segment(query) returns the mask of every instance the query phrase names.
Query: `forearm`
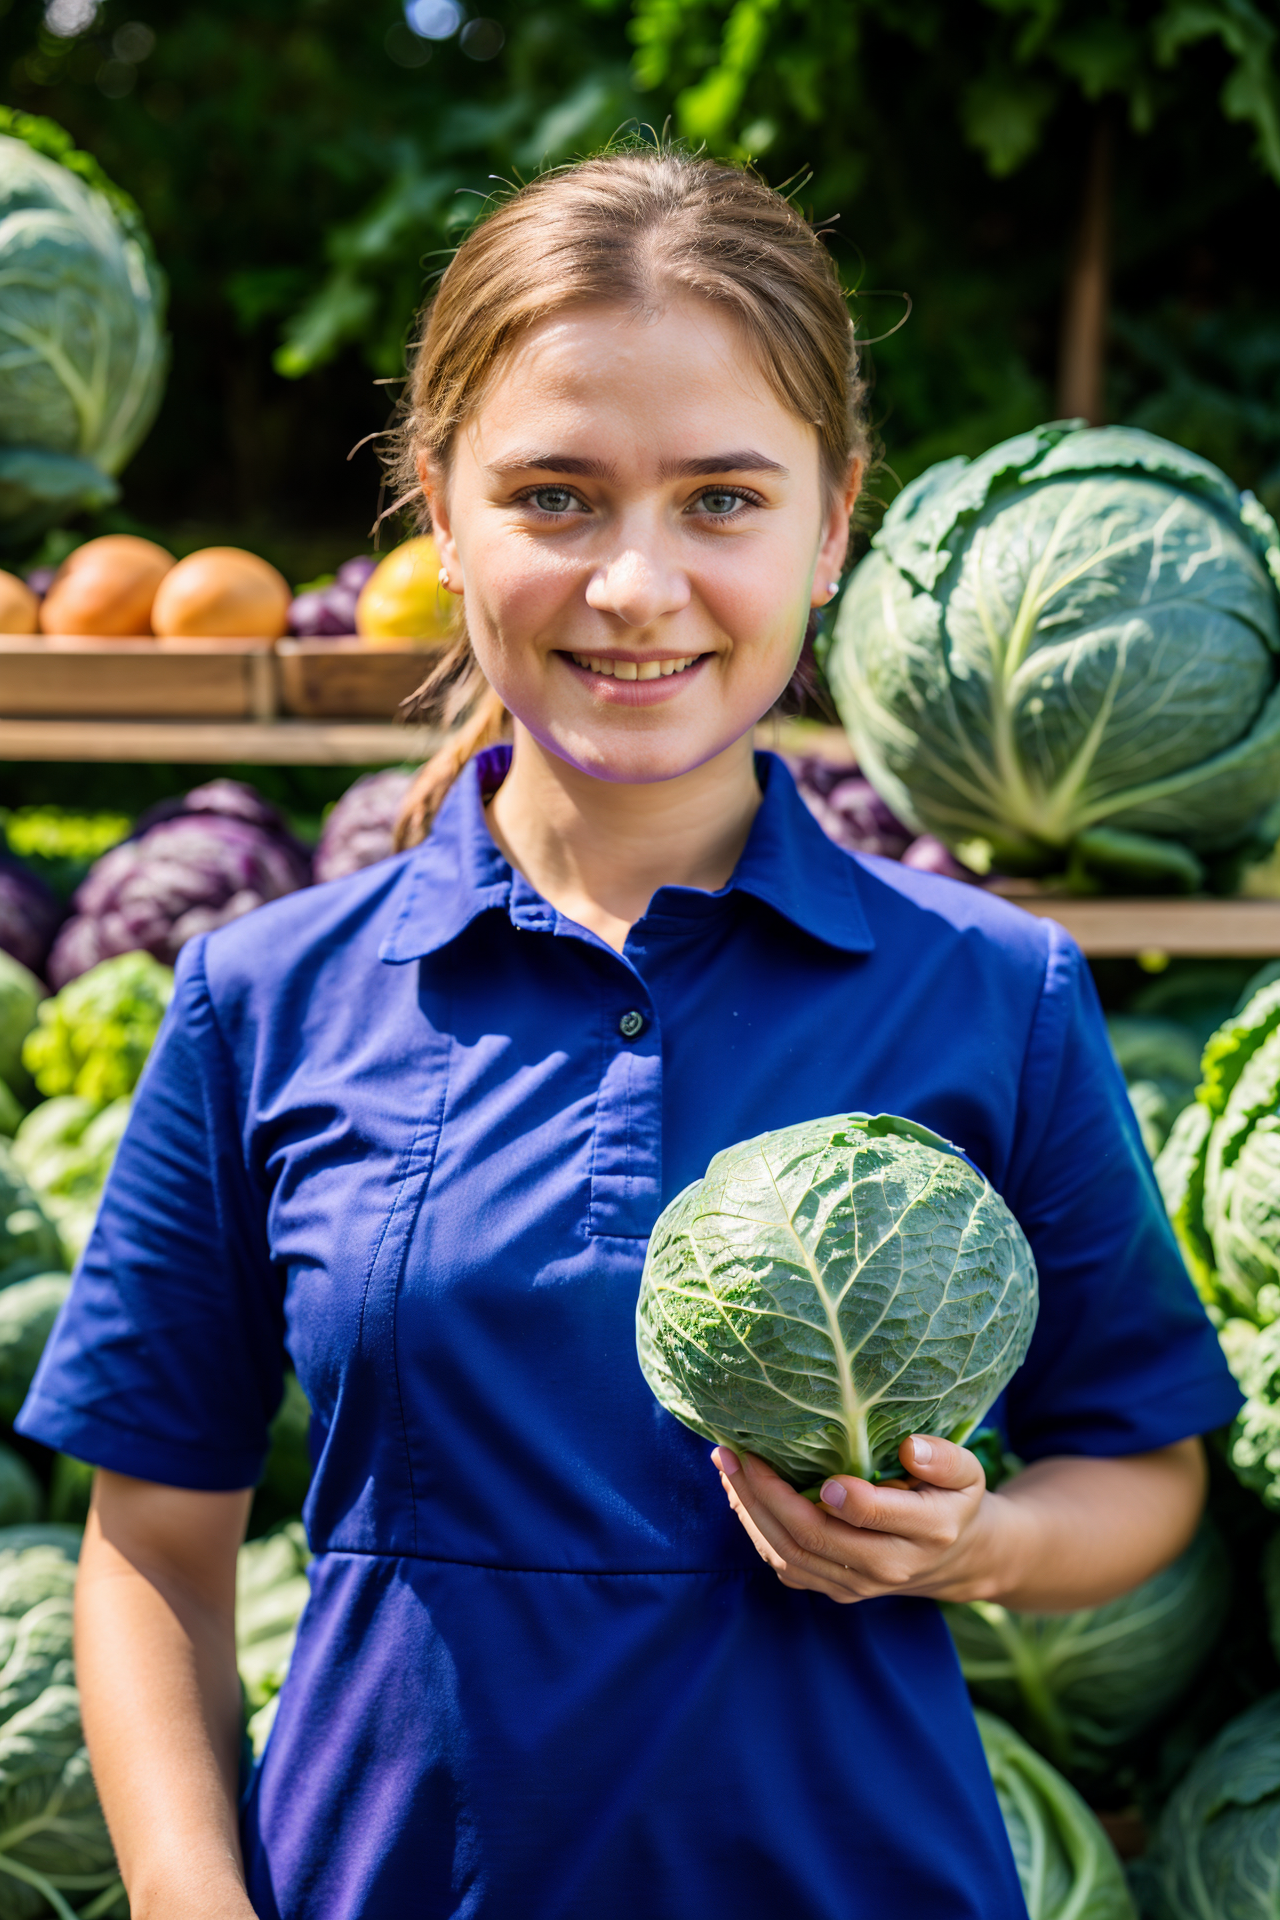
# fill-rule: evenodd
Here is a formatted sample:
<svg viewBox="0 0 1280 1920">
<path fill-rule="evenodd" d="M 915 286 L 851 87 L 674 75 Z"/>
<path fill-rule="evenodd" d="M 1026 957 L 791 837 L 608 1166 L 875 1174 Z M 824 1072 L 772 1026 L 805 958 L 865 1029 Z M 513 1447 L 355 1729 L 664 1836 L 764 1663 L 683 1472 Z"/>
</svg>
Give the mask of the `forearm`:
<svg viewBox="0 0 1280 1920">
<path fill-rule="evenodd" d="M 146 1527 L 119 1527 L 109 1503 L 105 1526 L 97 1499 L 86 1532 L 77 1591 L 76 1654 L 86 1737 L 96 1780 L 135 1920 L 250 1920 L 252 1913 L 244 1888 L 236 1814 L 241 1705 L 235 1661 L 233 1585 L 190 1576 L 189 1569 L 157 1548 Z"/>
<path fill-rule="evenodd" d="M 984 1500 L 988 1528 L 987 1565 L 978 1572 L 975 1591 L 953 1597 L 994 1599 L 1022 1611 L 1063 1612 L 1100 1604 L 1140 1584 L 1182 1551 L 1193 1535 L 1203 1504 L 1207 1476 L 1201 1441 L 1189 1440 L 1154 1453 L 1110 1459 L 1067 1457 L 1046 1459 L 1026 1469 Z"/>
</svg>

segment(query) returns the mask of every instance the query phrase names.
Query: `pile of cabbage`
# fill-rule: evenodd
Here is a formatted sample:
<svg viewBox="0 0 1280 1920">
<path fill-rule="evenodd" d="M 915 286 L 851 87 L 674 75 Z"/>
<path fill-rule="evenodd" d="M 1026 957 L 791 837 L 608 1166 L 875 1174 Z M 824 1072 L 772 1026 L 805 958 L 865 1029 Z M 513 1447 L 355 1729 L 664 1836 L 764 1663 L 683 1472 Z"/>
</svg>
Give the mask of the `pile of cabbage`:
<svg viewBox="0 0 1280 1920">
<path fill-rule="evenodd" d="M 0 545 L 21 546 L 80 511 L 104 508 L 120 495 L 116 477 L 138 447 L 153 422 L 163 391 L 169 354 L 164 328 L 166 288 L 136 207 L 53 122 L 0 107 L 0 537 Z"/>
<path fill-rule="evenodd" d="M 1138 429 L 1059 422 L 1019 434 L 972 461 L 959 456 L 930 468 L 897 496 L 845 594 L 823 665 L 861 768 L 898 818 L 918 833 L 935 835 L 978 872 L 1051 876 L 1083 890 L 1188 892 L 1233 886 L 1242 859 L 1264 855 L 1280 828 L 1280 532 L 1261 505 L 1200 456 Z"/>
</svg>

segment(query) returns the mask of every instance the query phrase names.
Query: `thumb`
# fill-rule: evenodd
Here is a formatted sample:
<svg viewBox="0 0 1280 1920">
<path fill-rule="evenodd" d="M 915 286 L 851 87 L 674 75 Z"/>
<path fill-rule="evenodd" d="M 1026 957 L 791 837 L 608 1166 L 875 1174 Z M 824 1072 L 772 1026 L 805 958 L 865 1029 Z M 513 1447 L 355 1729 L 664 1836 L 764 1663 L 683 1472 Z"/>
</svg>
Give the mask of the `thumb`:
<svg viewBox="0 0 1280 1920">
<path fill-rule="evenodd" d="M 985 1473 L 977 1456 L 966 1448 L 936 1436 L 913 1435 L 902 1442 L 897 1453 L 901 1464 L 918 1481 L 944 1489 L 960 1491 L 972 1488 L 985 1488 Z"/>
</svg>

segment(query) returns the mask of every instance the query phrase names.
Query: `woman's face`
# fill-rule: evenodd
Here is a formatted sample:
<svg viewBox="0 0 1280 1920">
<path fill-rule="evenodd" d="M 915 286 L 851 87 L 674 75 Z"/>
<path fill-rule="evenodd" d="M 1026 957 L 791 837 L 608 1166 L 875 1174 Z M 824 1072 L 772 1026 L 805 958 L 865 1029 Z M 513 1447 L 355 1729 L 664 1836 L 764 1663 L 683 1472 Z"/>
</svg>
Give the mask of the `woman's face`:
<svg viewBox="0 0 1280 1920">
<path fill-rule="evenodd" d="M 817 430 L 783 406 L 763 379 L 733 322 L 708 303 L 683 298 L 649 319 L 615 307 L 583 308 L 549 320 L 528 333 L 507 361 L 476 416 L 458 433 L 448 476 L 423 469 L 437 540 L 453 589 L 463 588 L 468 627 L 480 664 L 510 711 L 548 750 L 586 773 L 618 783 L 669 779 L 704 763 L 749 732 L 786 686 L 796 662 L 809 609 L 826 601 L 843 557 L 858 471 L 842 499 L 824 502 Z"/>
</svg>

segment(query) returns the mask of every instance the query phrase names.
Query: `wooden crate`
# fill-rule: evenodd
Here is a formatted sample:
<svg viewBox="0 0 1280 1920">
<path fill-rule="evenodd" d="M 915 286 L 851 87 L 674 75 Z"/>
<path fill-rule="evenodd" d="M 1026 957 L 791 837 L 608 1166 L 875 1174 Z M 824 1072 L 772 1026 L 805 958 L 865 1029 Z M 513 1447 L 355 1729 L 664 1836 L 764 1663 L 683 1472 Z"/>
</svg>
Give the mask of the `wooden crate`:
<svg viewBox="0 0 1280 1920">
<path fill-rule="evenodd" d="M 435 647 L 371 647 L 354 635 L 331 638 L 283 639 L 277 645 L 280 702 L 283 712 L 305 718 L 394 719 L 403 701 L 421 685 L 439 653 Z"/>
<path fill-rule="evenodd" d="M 105 639 L 97 637 L 0 635 L 0 715 L 7 719 L 48 718 L 123 719 L 270 720 L 276 711 L 275 662 L 270 640 L 184 639 Z"/>
</svg>

